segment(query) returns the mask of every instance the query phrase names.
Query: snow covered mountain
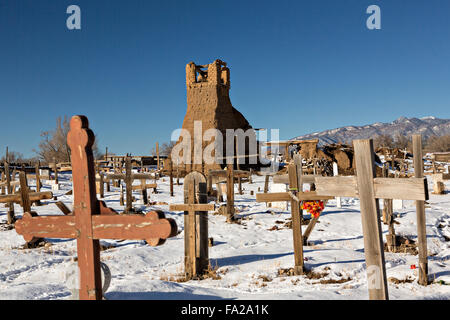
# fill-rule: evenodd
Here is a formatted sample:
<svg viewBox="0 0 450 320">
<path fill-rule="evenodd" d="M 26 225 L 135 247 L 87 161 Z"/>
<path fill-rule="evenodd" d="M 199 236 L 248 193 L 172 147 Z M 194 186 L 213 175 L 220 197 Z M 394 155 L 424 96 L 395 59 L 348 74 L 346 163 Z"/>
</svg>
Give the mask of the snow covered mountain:
<svg viewBox="0 0 450 320">
<path fill-rule="evenodd" d="M 433 135 L 445 135 L 450 134 L 450 119 L 441 119 L 431 116 L 419 118 L 411 118 L 401 117 L 390 123 L 384 123 L 378 122 L 373 124 L 362 126 L 348 126 L 304 135 L 293 138 L 296 139 L 314 139 L 318 138 L 320 145 L 325 144 L 342 142 L 343 143 L 349 143 L 355 139 L 360 139 L 373 138 L 378 135 L 388 135 L 394 138 L 398 134 L 406 136 L 419 133 L 426 138 Z"/>
</svg>

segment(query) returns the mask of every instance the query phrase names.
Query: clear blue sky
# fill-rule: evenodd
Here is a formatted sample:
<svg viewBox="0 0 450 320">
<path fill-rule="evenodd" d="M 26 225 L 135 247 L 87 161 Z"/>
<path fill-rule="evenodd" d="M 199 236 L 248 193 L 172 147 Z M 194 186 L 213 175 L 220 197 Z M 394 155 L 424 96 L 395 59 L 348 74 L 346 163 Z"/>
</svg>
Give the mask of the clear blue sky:
<svg viewBox="0 0 450 320">
<path fill-rule="evenodd" d="M 6 147 L 30 157 L 39 143 L 41 131 L 54 129 L 57 116 L 80 114 L 88 116 L 92 128 L 98 136 L 101 149 L 107 146 L 114 153 L 149 154 L 155 143 L 169 141 L 172 130 L 181 127 L 186 108 L 185 65 L 191 61 L 206 65 L 217 58 L 227 62 L 231 70 L 231 101 L 255 128 L 280 128 L 280 139 L 347 125 L 361 125 L 377 122 L 389 122 L 401 116 L 416 117 L 431 115 L 442 118 L 450 118 L 450 0 L 414 1 L 391 0 L 237 1 L 162 1 L 0 0 L 0 156 Z M 381 30 L 367 30 L 366 25 L 366 7 L 374 3 L 381 7 Z M 68 30 L 66 26 L 66 9 L 71 3 L 81 7 L 81 30 Z"/>
</svg>

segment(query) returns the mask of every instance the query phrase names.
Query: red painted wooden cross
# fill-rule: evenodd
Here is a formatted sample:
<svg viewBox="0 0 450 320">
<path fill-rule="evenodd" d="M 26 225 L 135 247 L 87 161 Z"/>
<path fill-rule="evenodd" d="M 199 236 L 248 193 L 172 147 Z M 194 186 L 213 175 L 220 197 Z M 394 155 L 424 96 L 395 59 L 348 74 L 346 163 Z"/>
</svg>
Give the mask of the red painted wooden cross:
<svg viewBox="0 0 450 320">
<path fill-rule="evenodd" d="M 141 215 L 119 215 L 113 210 L 106 207 L 104 203 L 97 200 L 95 186 L 95 174 L 92 147 L 95 138 L 93 132 L 89 129 L 88 120 L 85 116 L 73 116 L 70 122 L 70 130 L 67 141 L 71 149 L 71 158 L 72 162 L 74 206 L 73 215 L 59 216 L 38 216 L 34 213 L 25 212 L 23 218 L 16 222 L 16 231 L 23 236 L 26 241 L 31 241 L 34 237 L 45 238 L 77 238 L 78 263 L 80 274 L 80 282 L 79 295 L 80 299 L 102 299 L 102 291 L 100 261 L 100 250 L 99 239 L 118 239 L 145 240 L 151 245 L 160 245 L 168 238 L 176 235 L 177 225 L 173 219 L 165 219 L 163 212 L 151 212 L 145 216 Z"/>
</svg>

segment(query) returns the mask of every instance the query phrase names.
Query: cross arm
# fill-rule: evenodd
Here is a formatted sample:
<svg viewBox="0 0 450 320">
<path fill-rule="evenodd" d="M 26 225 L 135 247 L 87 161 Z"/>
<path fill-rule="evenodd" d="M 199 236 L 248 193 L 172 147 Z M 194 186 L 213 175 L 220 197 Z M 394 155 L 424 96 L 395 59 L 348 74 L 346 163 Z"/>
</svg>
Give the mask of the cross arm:
<svg viewBox="0 0 450 320">
<path fill-rule="evenodd" d="M 29 193 L 29 195 L 30 201 L 34 201 L 48 199 L 52 199 L 53 197 L 53 193 L 49 191 L 50 192 L 33 192 Z M 7 195 L 1 195 L 0 198 L 0 203 L 7 203 L 11 202 L 20 203 L 21 201 L 21 195 L 19 194 L 11 194 Z"/>
<path fill-rule="evenodd" d="M 373 181 L 375 193 L 375 197 L 381 199 L 421 200 L 425 201 L 429 199 L 427 183 L 425 178 L 374 178 Z M 316 191 L 318 195 L 336 196 L 347 197 L 359 197 L 357 186 L 356 177 L 354 176 L 344 176 L 340 177 L 316 177 L 315 181 L 316 187 Z"/>
<path fill-rule="evenodd" d="M 281 175 L 274 175 L 273 178 L 273 183 L 288 184 L 289 184 L 289 178 L 288 174 L 285 174 Z M 314 183 L 316 177 L 323 177 L 319 175 L 302 175 L 302 182 L 305 183 Z"/>
<path fill-rule="evenodd" d="M 151 184 L 140 185 L 136 185 L 132 186 L 131 190 L 139 190 L 146 189 L 157 188 L 157 184 L 153 183 L 149 183 Z"/>
<path fill-rule="evenodd" d="M 286 201 L 290 201 L 294 199 L 289 192 L 281 192 L 277 193 L 256 193 L 256 202 L 271 202 Z M 310 201 L 325 200 L 334 199 L 334 196 L 330 196 L 318 195 L 315 191 L 306 192 L 298 193 L 295 196 L 301 201 Z"/>
<path fill-rule="evenodd" d="M 169 206 L 169 210 L 174 211 L 211 211 L 215 210 L 215 205 L 213 204 L 172 204 Z"/>
<path fill-rule="evenodd" d="M 153 211 L 144 216 L 135 214 L 121 215 L 96 215 L 92 216 L 93 232 L 94 239 L 116 239 L 145 240 L 151 245 L 161 245 L 165 239 L 175 236 L 178 230 L 175 220 L 169 218 L 165 218 L 163 212 Z"/>
<path fill-rule="evenodd" d="M 65 216 L 37 216 L 37 214 L 33 212 L 32 213 L 26 212 L 21 219 L 16 222 L 15 227 L 16 232 L 24 237 L 24 240 L 28 242 L 35 238 L 77 238 L 77 230 L 75 227 L 75 217 L 67 215 Z"/>
</svg>

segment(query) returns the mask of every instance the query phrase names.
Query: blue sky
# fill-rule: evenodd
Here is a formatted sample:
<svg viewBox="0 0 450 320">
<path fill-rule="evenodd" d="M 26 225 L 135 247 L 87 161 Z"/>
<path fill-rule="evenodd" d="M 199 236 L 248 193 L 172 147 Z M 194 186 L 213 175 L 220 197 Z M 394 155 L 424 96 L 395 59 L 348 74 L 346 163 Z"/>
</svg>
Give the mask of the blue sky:
<svg viewBox="0 0 450 320">
<path fill-rule="evenodd" d="M 231 70 L 231 101 L 255 128 L 280 128 L 280 139 L 347 125 L 362 125 L 377 122 L 389 122 L 401 116 L 420 117 L 431 115 L 441 118 L 450 118 L 450 24 L 449 20 L 450 2 L 446 0 L 416 1 L 389 0 L 239 1 L 130 1 L 0 0 L 0 156 L 6 147 L 32 157 L 39 143 L 41 131 L 54 129 L 57 116 L 80 114 L 88 116 L 92 128 L 98 136 L 100 147 L 116 153 L 149 154 L 156 141 L 167 142 L 174 129 L 181 127 L 186 108 L 185 65 L 191 61 L 205 65 L 218 58 L 226 62 Z M 68 30 L 66 26 L 66 7 L 76 3 L 81 9 L 81 30 Z M 373 3 L 381 7 L 381 30 L 368 30 L 366 8 Z"/>
</svg>

